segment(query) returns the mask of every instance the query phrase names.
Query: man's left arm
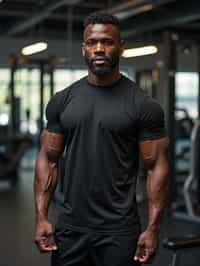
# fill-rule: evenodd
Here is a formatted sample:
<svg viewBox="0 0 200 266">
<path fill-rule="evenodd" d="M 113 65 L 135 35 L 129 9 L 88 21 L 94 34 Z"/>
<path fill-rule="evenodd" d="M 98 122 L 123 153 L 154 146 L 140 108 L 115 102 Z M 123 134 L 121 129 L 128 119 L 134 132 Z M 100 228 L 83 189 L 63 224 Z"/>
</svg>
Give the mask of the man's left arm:
<svg viewBox="0 0 200 266">
<path fill-rule="evenodd" d="M 166 205 L 168 191 L 169 189 L 169 176 L 168 153 L 168 148 L 169 142 L 167 137 L 162 137 L 162 138 L 154 140 L 139 141 L 139 146 L 142 157 L 146 165 L 148 171 L 147 178 L 147 188 L 148 210 L 148 223 L 146 229 L 140 235 L 138 240 L 137 249 L 135 254 L 134 259 L 139 261 L 143 263 L 148 263 L 155 254 L 158 246 L 158 234 L 161 223 L 162 217 L 163 212 Z"/>
</svg>

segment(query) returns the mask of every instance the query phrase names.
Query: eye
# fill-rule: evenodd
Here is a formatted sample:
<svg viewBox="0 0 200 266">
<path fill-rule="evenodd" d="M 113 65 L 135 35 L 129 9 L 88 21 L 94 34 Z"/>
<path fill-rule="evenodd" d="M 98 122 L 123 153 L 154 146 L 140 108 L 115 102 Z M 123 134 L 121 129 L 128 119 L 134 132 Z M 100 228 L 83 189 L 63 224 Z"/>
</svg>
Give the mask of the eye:
<svg viewBox="0 0 200 266">
<path fill-rule="evenodd" d="M 92 39 L 90 39 L 86 41 L 85 44 L 86 46 L 90 47 L 95 45 L 96 44 L 96 40 Z"/>
<path fill-rule="evenodd" d="M 109 39 L 105 39 L 103 42 L 104 44 L 109 46 L 113 45 L 114 41 L 113 43 L 113 40 Z"/>
</svg>

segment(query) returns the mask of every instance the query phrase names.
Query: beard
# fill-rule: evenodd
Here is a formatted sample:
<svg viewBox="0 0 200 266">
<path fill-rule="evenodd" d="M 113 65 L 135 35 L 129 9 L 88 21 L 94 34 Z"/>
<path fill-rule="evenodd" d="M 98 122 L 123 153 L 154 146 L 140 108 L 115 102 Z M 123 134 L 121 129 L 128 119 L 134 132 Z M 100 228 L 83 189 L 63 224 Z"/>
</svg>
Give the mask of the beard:
<svg viewBox="0 0 200 266">
<path fill-rule="evenodd" d="M 85 60 L 86 63 L 92 73 L 97 76 L 102 76 L 111 73 L 114 68 L 119 64 L 120 57 L 118 53 L 117 52 L 113 54 L 112 57 L 109 58 L 104 56 L 96 56 L 97 58 L 100 57 L 105 60 L 104 64 L 98 65 L 95 64 L 95 58 L 90 58 L 86 55 L 84 56 Z"/>
</svg>

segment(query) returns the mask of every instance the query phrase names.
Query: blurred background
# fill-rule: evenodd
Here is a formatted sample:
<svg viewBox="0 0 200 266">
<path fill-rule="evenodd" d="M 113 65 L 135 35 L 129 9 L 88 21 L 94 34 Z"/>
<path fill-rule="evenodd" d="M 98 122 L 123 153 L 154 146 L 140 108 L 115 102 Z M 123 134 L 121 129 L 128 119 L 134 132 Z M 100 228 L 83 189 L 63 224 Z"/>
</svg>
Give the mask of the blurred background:
<svg viewBox="0 0 200 266">
<path fill-rule="evenodd" d="M 87 69 L 81 54 L 81 49 L 83 26 L 83 20 L 90 13 L 96 11 L 107 11 L 115 15 L 119 18 L 121 26 L 121 34 L 126 43 L 126 49 L 121 60 L 121 72 L 133 80 L 150 95 L 159 101 L 165 111 L 167 130 L 170 140 L 170 164 L 172 184 L 169 205 L 165 215 L 160 237 L 161 241 L 159 251 L 152 265 L 159 265 L 166 266 L 171 263 L 174 250 L 167 245 L 163 246 L 163 239 L 171 237 L 179 237 L 178 241 L 183 241 L 183 237 L 191 236 L 197 247 L 187 248 L 178 250 L 176 254 L 180 255 L 180 266 L 197 266 L 200 256 L 198 251 L 200 243 L 198 236 L 200 217 L 200 122 L 200 79 L 200 2 L 196 0 L 112 0 L 104 0 L 98 1 L 86 0 L 0 0 L 0 211 L 0 266 L 49 265 L 49 254 L 39 254 L 33 242 L 34 222 L 33 184 L 35 159 L 39 148 L 39 136 L 46 123 L 45 108 L 51 96 L 87 74 Z M 142 162 L 138 176 L 137 198 L 144 226 L 146 214 L 145 169 Z M 62 188 L 58 185 L 53 206 L 53 210 L 62 195 Z"/>
</svg>

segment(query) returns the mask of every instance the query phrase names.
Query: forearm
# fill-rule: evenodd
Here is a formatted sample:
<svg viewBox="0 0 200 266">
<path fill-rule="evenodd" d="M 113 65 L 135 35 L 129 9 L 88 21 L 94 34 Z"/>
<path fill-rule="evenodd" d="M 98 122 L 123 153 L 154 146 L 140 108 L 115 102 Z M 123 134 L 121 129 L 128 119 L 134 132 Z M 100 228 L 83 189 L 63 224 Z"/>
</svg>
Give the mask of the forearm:
<svg viewBox="0 0 200 266">
<path fill-rule="evenodd" d="M 160 227 L 163 211 L 166 205 L 167 197 L 169 186 L 169 172 L 168 155 L 169 139 L 166 137 L 164 137 L 159 139 L 140 142 L 140 148 L 141 154 L 146 166 L 148 171 L 147 178 L 147 188 L 148 210 L 148 219 L 147 230 L 157 231 Z"/>
<path fill-rule="evenodd" d="M 48 132 L 47 130 L 42 131 L 41 139 L 42 147 L 39 154 L 36 162 L 35 173 L 35 180 L 34 185 L 35 199 L 36 215 L 36 219 L 47 219 L 49 205 L 55 190 L 57 182 L 57 174 L 58 162 L 61 155 L 64 149 L 64 136 L 61 134 Z"/>
<path fill-rule="evenodd" d="M 148 209 L 148 219 L 147 230 L 154 231 L 156 232 L 159 231 L 162 219 L 163 213 L 164 210 L 166 205 L 169 186 L 168 170 L 166 168 L 164 171 L 160 171 L 160 169 L 157 170 L 148 172 L 147 183 L 147 189 Z"/>
<path fill-rule="evenodd" d="M 48 211 L 50 203 L 56 187 L 57 181 L 57 162 L 52 162 L 48 160 L 43 151 L 40 151 L 38 158 L 36 162 L 35 177 L 34 188 L 35 200 L 36 220 L 38 220 L 47 219 L 48 215 Z"/>
</svg>

